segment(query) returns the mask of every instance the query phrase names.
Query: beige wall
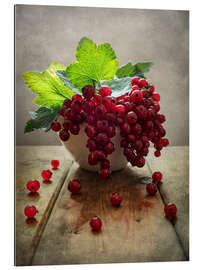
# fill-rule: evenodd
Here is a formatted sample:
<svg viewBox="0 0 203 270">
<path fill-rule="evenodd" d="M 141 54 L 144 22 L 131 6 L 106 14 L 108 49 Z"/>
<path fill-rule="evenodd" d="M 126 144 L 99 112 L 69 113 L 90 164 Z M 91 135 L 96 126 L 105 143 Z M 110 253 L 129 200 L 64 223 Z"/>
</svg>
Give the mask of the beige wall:
<svg viewBox="0 0 203 270">
<path fill-rule="evenodd" d="M 110 42 L 115 51 L 121 65 L 130 61 L 134 62 L 139 61 L 152 61 L 155 63 L 148 76 L 155 85 L 161 96 L 161 111 L 167 116 L 167 121 L 165 125 L 171 145 L 188 145 L 189 141 L 189 56 L 189 11 L 183 11 L 148 10 L 128 9 L 90 8 L 63 7 L 17 5 L 16 10 L 16 144 L 39 145 L 59 144 L 57 137 L 51 132 L 45 133 L 41 131 L 37 131 L 26 135 L 23 132 L 25 123 L 29 117 L 28 112 L 36 107 L 32 102 L 34 95 L 27 89 L 21 76 L 25 71 L 42 71 L 48 67 L 53 61 L 58 61 L 67 66 L 74 61 L 74 55 L 77 44 L 81 37 L 86 36 L 98 43 L 107 41 Z"/>
</svg>

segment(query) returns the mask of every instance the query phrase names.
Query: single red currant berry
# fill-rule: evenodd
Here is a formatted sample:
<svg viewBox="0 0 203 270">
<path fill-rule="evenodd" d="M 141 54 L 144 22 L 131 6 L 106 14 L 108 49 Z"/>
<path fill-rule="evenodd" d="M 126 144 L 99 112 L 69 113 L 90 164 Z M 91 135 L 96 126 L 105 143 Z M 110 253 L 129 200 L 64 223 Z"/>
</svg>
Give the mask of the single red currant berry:
<svg viewBox="0 0 203 270">
<path fill-rule="evenodd" d="M 153 120 L 155 117 L 155 110 L 151 108 L 149 108 L 147 112 L 147 120 Z"/>
<path fill-rule="evenodd" d="M 102 222 L 100 218 L 96 216 L 92 218 L 90 222 L 90 225 L 93 231 L 98 232 L 100 231 L 102 226 Z"/>
<path fill-rule="evenodd" d="M 120 104 L 121 105 L 116 105 L 114 109 L 116 114 L 118 117 L 122 117 L 125 113 L 125 106 Z"/>
<path fill-rule="evenodd" d="M 154 100 L 158 102 L 160 101 L 160 95 L 157 93 L 153 93 L 152 98 Z"/>
<path fill-rule="evenodd" d="M 46 181 L 50 181 L 52 174 L 53 173 L 49 170 L 43 170 L 41 174 L 41 175 L 45 182 Z"/>
<path fill-rule="evenodd" d="M 59 164 L 59 160 L 52 160 L 51 163 L 52 169 L 54 170 L 58 169 L 60 162 Z"/>
<path fill-rule="evenodd" d="M 98 145 L 105 146 L 109 141 L 109 139 L 106 133 L 98 133 L 96 137 L 96 144 Z"/>
<path fill-rule="evenodd" d="M 136 86 L 132 88 L 131 95 L 134 91 L 139 90 L 141 89 L 137 86 Z"/>
<path fill-rule="evenodd" d="M 66 130 L 64 129 L 59 132 L 59 136 L 62 141 L 67 141 L 69 139 L 70 135 L 70 133 Z"/>
<path fill-rule="evenodd" d="M 160 137 L 164 137 L 166 134 L 166 132 L 164 128 L 162 127 L 160 127 L 159 131 L 159 135 Z"/>
<path fill-rule="evenodd" d="M 155 148 L 160 151 L 162 150 L 163 146 L 161 143 L 157 143 L 156 145 L 155 143 Z"/>
<path fill-rule="evenodd" d="M 142 91 L 138 90 L 133 91 L 130 95 L 130 101 L 134 103 L 139 104 L 142 102 L 143 96 Z"/>
<path fill-rule="evenodd" d="M 61 128 L 61 124 L 58 122 L 54 122 L 53 124 L 52 122 L 51 128 L 53 131 L 58 132 Z"/>
<path fill-rule="evenodd" d="M 139 78 L 135 77 L 137 78 L 133 78 L 131 82 L 132 86 L 137 85 L 139 81 Z"/>
<path fill-rule="evenodd" d="M 72 100 L 70 99 L 66 99 L 65 101 L 64 99 L 63 106 L 66 106 L 64 107 L 69 108 L 71 106 Z"/>
<path fill-rule="evenodd" d="M 135 123 L 137 124 L 133 125 L 132 129 L 132 133 L 135 135 L 139 136 L 142 132 L 142 127 L 139 123 Z"/>
<path fill-rule="evenodd" d="M 158 120 L 161 124 L 165 122 L 166 120 L 165 116 L 162 114 L 157 114 L 157 116 L 156 116 Z"/>
<path fill-rule="evenodd" d="M 71 109 L 73 113 L 75 113 L 80 112 L 81 108 L 81 103 L 77 100 L 73 100 L 71 104 Z"/>
<path fill-rule="evenodd" d="M 120 142 L 120 146 L 123 148 L 127 148 L 129 144 L 127 140 L 126 139 L 122 139 Z"/>
<path fill-rule="evenodd" d="M 73 125 L 73 122 L 70 120 L 65 120 L 63 124 L 64 129 L 67 131 L 69 130 L 71 125 Z"/>
<path fill-rule="evenodd" d="M 77 94 L 75 94 L 72 98 L 72 100 L 77 101 L 79 101 L 81 103 L 83 101 L 83 97 L 81 95 Z"/>
<path fill-rule="evenodd" d="M 82 187 L 80 182 L 79 179 L 74 179 L 70 181 L 68 185 L 68 189 L 72 194 L 76 194 L 80 193 L 80 191 Z"/>
<path fill-rule="evenodd" d="M 147 85 L 147 81 L 143 79 L 138 82 L 138 86 L 141 88 L 145 88 Z"/>
<path fill-rule="evenodd" d="M 152 174 L 152 178 L 154 182 L 160 183 L 162 179 L 162 173 L 158 171 L 156 172 L 155 172 Z"/>
<path fill-rule="evenodd" d="M 169 144 L 169 140 L 167 138 L 163 138 L 162 140 L 161 138 L 161 142 L 164 147 L 167 147 Z"/>
<path fill-rule="evenodd" d="M 135 142 L 136 138 L 135 135 L 131 134 L 129 134 L 126 136 L 126 140 L 131 143 Z"/>
<path fill-rule="evenodd" d="M 136 140 L 133 144 L 133 148 L 136 149 L 137 152 L 141 151 L 142 147 L 143 149 L 143 144 L 141 140 L 137 139 L 139 140 Z"/>
<path fill-rule="evenodd" d="M 102 104 L 100 104 L 96 106 L 95 111 L 95 117 L 99 119 L 103 119 L 107 111 L 106 107 Z"/>
<path fill-rule="evenodd" d="M 139 167 L 143 167 L 145 165 L 145 161 L 144 157 L 140 156 L 141 157 L 137 157 L 136 160 L 136 166 Z"/>
<path fill-rule="evenodd" d="M 111 173 L 110 169 L 101 169 L 99 172 L 100 179 L 101 178 L 105 180 L 111 175 Z"/>
<path fill-rule="evenodd" d="M 112 206 L 118 206 L 116 207 L 120 206 L 121 202 L 122 202 L 122 198 L 120 194 L 116 192 L 114 192 L 113 194 L 112 192 L 110 199 Z"/>
<path fill-rule="evenodd" d="M 86 133 L 88 137 L 93 138 L 95 136 L 96 132 L 95 127 L 90 125 L 87 125 L 85 129 L 85 133 Z"/>
<path fill-rule="evenodd" d="M 103 169 L 110 169 L 110 161 L 108 159 L 104 159 L 103 162 L 102 160 L 100 165 L 102 166 L 100 166 L 102 170 Z"/>
<path fill-rule="evenodd" d="M 86 86 L 82 88 L 82 92 L 84 97 L 89 100 L 90 99 L 94 96 L 95 92 L 95 91 L 94 87 L 90 85 L 86 85 Z"/>
<path fill-rule="evenodd" d="M 161 156 L 161 152 L 158 150 L 157 149 L 154 153 L 155 158 L 156 157 L 160 157 Z"/>
<path fill-rule="evenodd" d="M 136 113 L 139 119 L 143 120 L 147 118 L 147 108 L 146 108 L 142 105 L 140 105 L 136 107 Z"/>
<path fill-rule="evenodd" d="M 116 130 L 114 126 L 110 126 L 108 127 L 106 133 L 107 131 L 107 135 L 109 138 L 113 138 L 116 134 Z"/>
<path fill-rule="evenodd" d="M 116 124 L 120 126 L 124 123 L 124 119 L 121 117 L 117 117 L 115 123 L 116 121 Z"/>
<path fill-rule="evenodd" d="M 94 150 L 96 151 L 92 152 L 93 154 L 93 158 L 98 161 L 101 161 L 105 159 L 106 158 L 105 153 L 101 150 Z"/>
<path fill-rule="evenodd" d="M 40 186 L 40 184 L 38 180 L 30 180 L 29 182 L 28 180 L 26 187 L 27 185 L 27 188 L 30 192 L 35 193 L 39 190 Z"/>
<path fill-rule="evenodd" d="M 99 93 L 102 97 L 109 96 L 111 95 L 111 89 L 108 87 L 104 86 L 100 88 Z"/>
<path fill-rule="evenodd" d="M 157 186 L 153 183 L 148 183 L 146 186 L 146 192 L 147 190 L 148 194 L 152 195 L 155 195 L 157 191 Z"/>
<path fill-rule="evenodd" d="M 101 96 L 97 94 L 93 96 L 93 100 L 95 104 L 95 105 L 102 104 L 103 99 L 102 96 Z"/>
<path fill-rule="evenodd" d="M 126 116 L 126 118 L 129 124 L 135 124 L 137 120 L 137 116 L 135 112 L 131 111 L 132 112 L 128 112 Z"/>
<path fill-rule="evenodd" d="M 175 204 L 171 203 L 167 204 L 164 208 L 165 216 L 169 219 L 171 220 L 176 218 L 177 210 L 177 208 Z"/>
<path fill-rule="evenodd" d="M 126 121 L 125 123 L 120 126 L 122 127 L 120 127 L 122 131 L 126 134 L 129 134 L 131 131 L 131 127 Z"/>
<path fill-rule="evenodd" d="M 104 150 L 104 151 L 107 155 L 112 154 L 115 149 L 114 146 L 115 145 L 111 142 L 109 142 L 109 143 L 105 145 Z"/>
<path fill-rule="evenodd" d="M 107 130 L 108 126 L 108 121 L 106 120 L 98 120 L 96 124 L 97 130 L 102 132 Z"/>
<path fill-rule="evenodd" d="M 60 107 L 59 114 L 61 117 L 64 117 L 65 112 L 67 108 L 64 106 L 61 108 Z"/>
<path fill-rule="evenodd" d="M 70 126 L 70 132 L 74 135 L 78 135 L 79 134 L 80 128 L 78 124 L 74 124 Z"/>
<path fill-rule="evenodd" d="M 125 102 L 124 105 L 127 113 L 128 112 L 129 112 L 133 110 L 133 105 L 134 107 L 133 103 L 129 102 Z"/>
<path fill-rule="evenodd" d="M 38 211 L 37 211 L 36 207 L 32 205 L 33 206 L 26 206 L 24 210 L 24 212 L 25 216 L 26 216 L 30 219 L 34 218 Z"/>
<path fill-rule="evenodd" d="M 150 84 L 149 89 L 152 94 L 155 90 L 155 87 L 152 85 L 151 86 Z"/>
<path fill-rule="evenodd" d="M 96 165 L 98 162 L 98 161 L 95 157 L 94 153 L 92 151 L 88 156 L 88 164 L 92 166 Z"/>
<path fill-rule="evenodd" d="M 111 113 L 109 112 L 105 114 L 105 118 L 110 124 L 114 124 L 116 120 L 116 117 L 114 113 Z"/>
<path fill-rule="evenodd" d="M 154 101 L 153 103 L 155 111 L 158 112 L 160 111 L 160 106 L 158 102 Z"/>
<path fill-rule="evenodd" d="M 87 146 L 90 152 L 91 150 L 91 152 L 95 150 L 96 150 L 96 143 L 94 139 L 88 139 L 87 144 Z"/>
<path fill-rule="evenodd" d="M 85 112 L 89 114 L 90 113 L 94 110 L 95 106 L 95 103 L 93 101 L 89 101 L 85 100 L 83 101 L 82 102 L 82 108 Z"/>
</svg>

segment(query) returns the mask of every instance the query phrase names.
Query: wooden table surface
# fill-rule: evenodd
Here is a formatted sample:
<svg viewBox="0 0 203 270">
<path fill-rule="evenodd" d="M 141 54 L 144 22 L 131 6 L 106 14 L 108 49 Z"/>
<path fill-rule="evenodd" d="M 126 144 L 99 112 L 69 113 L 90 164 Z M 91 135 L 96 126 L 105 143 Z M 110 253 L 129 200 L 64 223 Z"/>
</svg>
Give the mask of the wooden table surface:
<svg viewBox="0 0 203 270">
<path fill-rule="evenodd" d="M 62 146 L 17 146 L 16 152 L 16 265 L 20 266 L 27 265 L 49 265 L 93 263 L 128 262 L 183 261 L 189 260 L 189 147 L 167 147 L 159 160 L 155 158 L 151 149 L 145 166 L 140 169 L 127 166 L 125 170 L 113 173 L 110 179 L 106 182 L 99 179 L 96 173 L 84 171 L 75 163 Z M 146 195 L 146 183 L 153 172 L 158 170 L 163 173 L 163 183 L 159 188 L 159 192 L 154 196 Z M 52 180 L 50 184 L 43 183 L 40 172 L 44 169 L 50 169 L 50 163 L 52 159 L 60 159 L 60 169 L 53 171 Z M 164 217 L 164 203 L 172 202 L 176 204 L 178 208 L 177 220 L 173 224 Z M 67 188 L 68 182 L 74 178 L 81 179 L 82 190 L 80 195 L 71 195 Z M 95 215 L 100 216 L 103 224 L 101 233 L 92 233 L 88 221 Z M 109 200 L 109 195 L 116 190 L 124 197 L 122 204 L 119 208 L 111 207 Z M 31 222 L 24 217 L 24 209 L 26 205 L 35 205 L 39 212 L 36 216 L 36 220 Z M 40 189 L 36 195 L 30 195 L 26 188 L 26 182 L 31 179 L 38 179 L 41 185 Z"/>
</svg>

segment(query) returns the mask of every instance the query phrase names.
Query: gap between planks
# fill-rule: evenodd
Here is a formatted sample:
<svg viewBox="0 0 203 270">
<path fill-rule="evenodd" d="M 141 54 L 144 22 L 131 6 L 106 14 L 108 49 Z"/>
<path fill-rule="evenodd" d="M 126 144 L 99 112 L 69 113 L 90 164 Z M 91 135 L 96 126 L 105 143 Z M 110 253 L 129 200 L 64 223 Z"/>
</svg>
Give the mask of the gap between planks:
<svg viewBox="0 0 203 270">
<path fill-rule="evenodd" d="M 28 265 L 32 265 L 33 260 L 41 239 L 43 233 L 45 229 L 45 228 L 56 202 L 62 188 L 64 184 L 66 179 L 69 175 L 71 171 L 71 169 L 74 163 L 74 161 L 72 161 L 70 165 L 70 166 L 65 169 L 63 174 L 53 194 L 52 195 L 46 208 L 42 218 L 35 234 L 32 240 L 32 244 L 34 248 L 33 247 L 33 252 L 32 256 Z"/>
<path fill-rule="evenodd" d="M 188 261 L 189 260 L 189 256 L 188 256 L 186 251 L 185 250 L 184 246 L 180 237 L 173 222 L 174 221 L 169 221 L 172 225 L 176 234 L 177 238 L 182 249 L 185 257 Z M 158 190 L 160 194 L 161 199 L 162 199 L 164 205 L 166 205 L 166 202 L 164 196 L 161 191 L 161 190 L 157 184 L 157 186 Z M 146 160 L 147 164 L 147 166 L 151 174 L 153 173 L 152 169 L 151 168 L 148 160 Z"/>
</svg>

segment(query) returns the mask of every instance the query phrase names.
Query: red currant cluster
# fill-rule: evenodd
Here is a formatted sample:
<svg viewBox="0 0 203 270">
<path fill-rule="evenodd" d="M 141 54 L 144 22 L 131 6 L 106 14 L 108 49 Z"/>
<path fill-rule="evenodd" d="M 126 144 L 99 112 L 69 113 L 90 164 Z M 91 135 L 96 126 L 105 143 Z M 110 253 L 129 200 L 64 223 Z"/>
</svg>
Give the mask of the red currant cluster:
<svg viewBox="0 0 203 270">
<path fill-rule="evenodd" d="M 149 84 L 146 79 L 132 78 L 132 91 L 125 94 L 119 97 L 112 97 L 110 88 L 105 86 L 101 87 L 97 95 L 95 89 L 89 85 L 85 86 L 82 90 L 83 96 L 76 94 L 70 99 L 66 99 L 59 113 L 63 120 L 63 126 L 57 121 L 52 124 L 51 129 L 59 133 L 61 140 L 66 141 L 69 139 L 71 133 L 76 136 L 80 130 L 80 124 L 86 123 L 85 131 L 88 138 L 87 142 L 87 146 L 89 150 L 88 163 L 92 165 L 100 164 L 100 169 L 99 174 L 101 178 L 106 179 L 111 175 L 109 156 L 115 149 L 114 144 L 111 140 L 116 134 L 117 127 L 119 128 L 121 138 L 120 145 L 123 149 L 123 153 L 128 161 L 134 166 L 141 167 L 145 166 L 145 157 L 147 156 L 149 147 L 151 141 L 155 149 L 154 155 L 158 158 L 161 154 L 161 150 L 169 144 L 168 138 L 164 138 L 166 132 L 162 125 L 165 121 L 165 116 L 159 113 L 160 107 L 159 103 L 160 99 L 159 94 L 154 92 L 155 90 L 154 86 Z"/>
</svg>

